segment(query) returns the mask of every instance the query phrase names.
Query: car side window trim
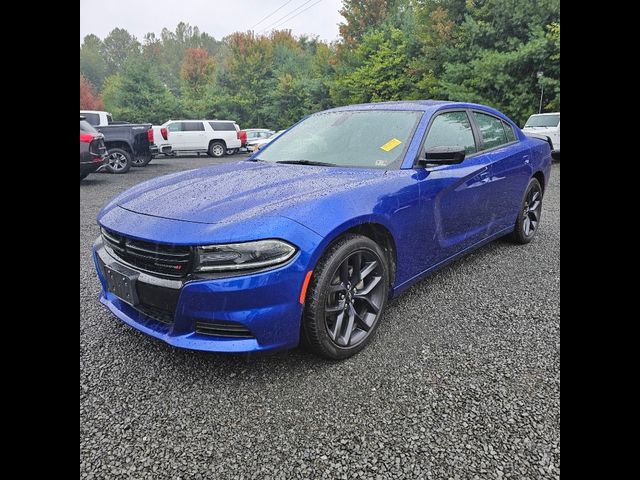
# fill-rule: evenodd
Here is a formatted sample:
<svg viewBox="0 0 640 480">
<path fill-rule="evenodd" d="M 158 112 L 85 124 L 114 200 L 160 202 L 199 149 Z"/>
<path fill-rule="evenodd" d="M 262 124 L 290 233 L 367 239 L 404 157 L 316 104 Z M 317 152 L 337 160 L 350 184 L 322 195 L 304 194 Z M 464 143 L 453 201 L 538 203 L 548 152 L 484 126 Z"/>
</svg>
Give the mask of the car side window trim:
<svg viewBox="0 0 640 480">
<path fill-rule="evenodd" d="M 480 153 L 485 153 L 480 150 L 481 140 L 479 133 L 470 113 L 470 109 L 464 108 L 449 108 L 447 109 L 438 110 L 430 119 L 425 132 L 422 137 L 420 143 L 420 147 L 411 168 L 415 168 L 421 158 L 426 140 L 434 122 L 437 117 L 443 114 L 455 112 L 464 112 L 466 113 L 471 127 L 476 149 L 476 152 L 465 156 L 465 160 L 468 158 L 472 158 Z"/>
</svg>

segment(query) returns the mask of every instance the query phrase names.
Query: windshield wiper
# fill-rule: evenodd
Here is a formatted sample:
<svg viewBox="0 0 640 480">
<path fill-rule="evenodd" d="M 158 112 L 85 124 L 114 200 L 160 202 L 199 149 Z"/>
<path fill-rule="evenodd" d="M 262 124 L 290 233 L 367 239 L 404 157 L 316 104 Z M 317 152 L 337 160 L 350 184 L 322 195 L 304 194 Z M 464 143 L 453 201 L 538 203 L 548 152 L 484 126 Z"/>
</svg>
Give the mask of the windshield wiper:
<svg viewBox="0 0 640 480">
<path fill-rule="evenodd" d="M 281 161 L 278 161 L 274 163 L 285 164 L 298 164 L 316 166 L 336 166 L 336 164 L 332 163 L 316 161 L 304 160 L 285 160 Z"/>
</svg>

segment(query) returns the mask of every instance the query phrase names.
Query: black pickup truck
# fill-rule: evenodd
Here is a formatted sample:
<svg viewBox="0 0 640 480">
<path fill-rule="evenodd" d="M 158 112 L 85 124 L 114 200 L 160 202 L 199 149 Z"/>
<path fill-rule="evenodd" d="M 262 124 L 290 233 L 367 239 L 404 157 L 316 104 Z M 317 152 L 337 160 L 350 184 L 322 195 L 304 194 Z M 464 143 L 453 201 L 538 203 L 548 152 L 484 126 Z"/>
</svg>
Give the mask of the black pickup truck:
<svg viewBox="0 0 640 480">
<path fill-rule="evenodd" d="M 106 112 L 90 111 L 80 111 L 80 114 L 104 136 L 104 142 L 107 149 L 106 162 L 106 169 L 113 173 L 125 173 L 132 167 L 142 167 L 147 165 L 152 159 L 151 147 L 153 143 L 153 135 L 152 124 L 148 123 L 135 124 L 112 122 L 111 115 Z"/>
</svg>

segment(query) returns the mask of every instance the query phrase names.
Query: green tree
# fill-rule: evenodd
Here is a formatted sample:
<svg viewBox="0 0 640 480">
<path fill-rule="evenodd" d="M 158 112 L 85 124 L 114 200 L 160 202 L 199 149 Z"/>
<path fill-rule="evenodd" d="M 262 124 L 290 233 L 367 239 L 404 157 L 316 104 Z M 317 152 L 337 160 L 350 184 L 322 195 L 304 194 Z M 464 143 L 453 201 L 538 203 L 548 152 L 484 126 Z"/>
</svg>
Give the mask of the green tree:
<svg viewBox="0 0 640 480">
<path fill-rule="evenodd" d="M 176 98 L 171 93 L 161 82 L 154 66 L 138 55 L 130 57 L 124 64 L 120 73 L 111 76 L 106 79 L 102 95 L 106 109 L 112 113 L 115 119 L 133 122 L 150 122 L 156 124 L 160 124 L 171 118 L 178 116 L 180 112 Z"/>
<path fill-rule="evenodd" d="M 107 67 L 101 52 L 103 45 L 102 41 L 95 35 L 92 34 L 85 36 L 80 49 L 80 71 L 93 86 L 99 90 L 102 86 L 107 72 Z"/>
<path fill-rule="evenodd" d="M 355 69 L 343 75 L 339 75 L 331 91 L 332 98 L 336 104 L 341 104 L 398 100 L 412 97 L 414 90 L 413 86 L 416 80 L 409 69 L 408 45 L 402 31 L 394 27 L 387 26 L 383 28 L 371 31 L 364 36 L 355 53 L 358 63 Z"/>
<path fill-rule="evenodd" d="M 119 71 L 123 66 L 130 55 L 139 53 L 140 49 L 140 44 L 126 29 L 114 28 L 104 40 L 101 52 L 106 63 L 107 71 L 110 75 Z"/>
<path fill-rule="evenodd" d="M 345 18 L 346 23 L 339 23 L 339 32 L 345 43 L 349 46 L 355 46 L 369 29 L 379 26 L 386 18 L 389 11 L 393 4 L 393 0 L 343 0 L 343 7 L 339 13 Z"/>
<path fill-rule="evenodd" d="M 205 49 L 195 48 L 187 50 L 181 70 L 181 97 L 185 112 L 192 118 L 202 118 L 206 116 L 210 108 L 207 92 L 210 86 L 212 86 L 215 80 L 214 73 L 215 65 Z"/>
<path fill-rule="evenodd" d="M 451 41 L 445 48 L 445 61 L 434 90 L 438 96 L 448 99 L 486 103 L 503 111 L 521 125 L 531 113 L 537 112 L 540 89 L 544 85 L 548 95 L 546 104 L 560 106 L 555 97 L 559 92 L 559 31 L 555 38 L 552 30 L 545 30 L 545 26 L 559 22 L 559 0 L 532 0 L 525 2 L 515 2 L 511 0 L 487 0 L 483 2 L 467 2 L 467 12 L 462 22 L 453 34 Z M 543 72 L 544 76 L 539 82 L 537 72 Z"/>
</svg>

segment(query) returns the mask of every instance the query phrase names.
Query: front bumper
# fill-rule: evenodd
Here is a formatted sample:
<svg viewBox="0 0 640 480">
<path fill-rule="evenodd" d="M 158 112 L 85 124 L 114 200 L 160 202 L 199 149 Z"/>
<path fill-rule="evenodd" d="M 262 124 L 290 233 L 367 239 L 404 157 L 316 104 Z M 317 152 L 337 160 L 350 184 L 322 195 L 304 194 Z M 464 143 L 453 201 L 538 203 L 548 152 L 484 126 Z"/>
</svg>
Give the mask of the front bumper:
<svg viewBox="0 0 640 480">
<path fill-rule="evenodd" d="M 234 277 L 190 280 L 170 280 L 143 273 L 135 280 L 139 303 L 133 307 L 108 291 L 104 266 L 124 265 L 109 253 L 99 238 L 94 244 L 93 257 L 102 287 L 100 301 L 119 319 L 140 331 L 177 347 L 214 352 L 246 352 L 293 348 L 299 343 L 300 325 L 303 307 L 299 302 L 300 291 L 304 280 L 307 259 L 299 252 L 288 264 L 273 270 Z M 233 336 L 204 333 L 197 326 L 220 323 L 230 325 L 232 329 L 250 332 L 242 338 Z M 148 304 L 156 303 L 166 301 L 176 306 L 172 318 L 161 320 L 149 313 Z"/>
</svg>

